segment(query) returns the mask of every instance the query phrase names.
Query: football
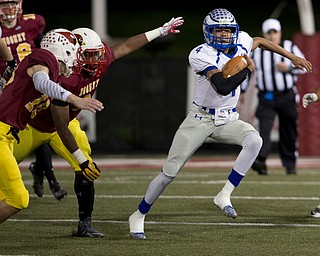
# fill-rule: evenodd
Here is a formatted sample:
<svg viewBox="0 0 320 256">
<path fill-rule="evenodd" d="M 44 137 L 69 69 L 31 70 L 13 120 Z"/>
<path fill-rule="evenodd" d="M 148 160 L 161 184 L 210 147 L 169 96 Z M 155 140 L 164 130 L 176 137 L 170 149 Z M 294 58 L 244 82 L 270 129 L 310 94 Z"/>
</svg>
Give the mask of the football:
<svg viewBox="0 0 320 256">
<path fill-rule="evenodd" d="M 246 59 L 242 56 L 236 56 L 228 61 L 223 67 L 222 69 L 222 73 L 224 78 L 227 78 L 236 74 L 243 70 L 246 66 L 247 68 L 247 63 Z"/>
</svg>

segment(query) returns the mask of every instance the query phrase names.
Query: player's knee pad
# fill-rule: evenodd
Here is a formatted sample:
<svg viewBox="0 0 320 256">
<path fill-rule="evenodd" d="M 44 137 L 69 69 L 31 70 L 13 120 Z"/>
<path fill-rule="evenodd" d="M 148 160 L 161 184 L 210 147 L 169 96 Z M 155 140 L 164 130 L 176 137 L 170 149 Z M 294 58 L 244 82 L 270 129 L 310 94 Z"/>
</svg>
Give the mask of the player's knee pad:
<svg viewBox="0 0 320 256">
<path fill-rule="evenodd" d="M 250 148 L 254 153 L 258 153 L 260 150 L 262 146 L 263 141 L 258 132 L 250 132 L 245 138 L 242 145 L 244 147 Z"/>
<path fill-rule="evenodd" d="M 173 178 L 172 179 L 176 177 L 176 176 L 179 172 L 181 169 L 183 165 L 177 162 L 178 161 L 169 160 L 168 162 L 167 160 L 163 166 L 162 171 L 167 177 Z"/>
<path fill-rule="evenodd" d="M 27 189 L 23 188 L 22 190 L 22 187 L 19 191 L 14 193 L 8 197 L 6 197 L 6 203 L 11 206 L 18 209 L 24 209 L 28 207 L 29 203 L 29 193 Z"/>
<path fill-rule="evenodd" d="M 162 180 L 165 186 L 166 186 L 172 182 L 175 177 L 173 177 L 166 175 L 163 171 L 162 169 L 162 172 L 160 174 L 162 178 Z"/>
</svg>

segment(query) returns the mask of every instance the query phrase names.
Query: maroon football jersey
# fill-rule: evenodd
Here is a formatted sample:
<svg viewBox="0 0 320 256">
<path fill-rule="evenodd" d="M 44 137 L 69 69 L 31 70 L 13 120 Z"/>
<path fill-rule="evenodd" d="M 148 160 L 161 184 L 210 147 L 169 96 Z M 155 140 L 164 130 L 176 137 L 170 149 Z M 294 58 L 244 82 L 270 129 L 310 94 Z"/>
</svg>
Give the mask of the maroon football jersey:
<svg viewBox="0 0 320 256">
<path fill-rule="evenodd" d="M 93 76 L 85 75 L 85 73 L 77 74 L 71 74 L 68 78 L 61 76 L 59 77 L 60 85 L 64 88 L 76 95 L 83 98 L 92 97 L 96 90 L 100 79 L 106 72 L 110 66 L 114 61 L 114 56 L 112 50 L 107 45 L 107 59 L 108 61 L 101 73 Z M 42 132 L 48 132 L 50 133 L 56 131 L 55 125 L 52 116 L 50 107 L 45 110 L 40 112 L 39 112 L 35 118 L 29 121 L 29 124 L 33 127 Z M 76 117 L 80 113 L 81 109 L 76 108 L 74 105 L 70 104 L 69 107 L 69 113 L 70 121 Z"/>
<path fill-rule="evenodd" d="M 26 124 L 36 116 L 38 112 L 40 112 L 45 109 L 50 105 L 50 98 L 35 89 L 32 78 L 27 73 L 28 68 L 35 65 L 43 65 L 50 69 L 49 76 L 52 81 L 57 82 L 59 74 L 59 65 L 55 56 L 50 52 L 44 49 L 34 49 L 32 53 L 22 60 L 5 87 L 0 98 L 0 121 L 10 125 L 15 128 L 21 130 L 25 128 Z"/>
<path fill-rule="evenodd" d="M 1 25 L 2 33 L 2 38 L 10 49 L 14 57 L 18 63 L 25 57 L 30 54 L 35 47 L 35 41 L 39 35 L 44 32 L 45 26 L 45 22 L 44 18 L 40 15 L 34 14 L 23 14 L 17 21 L 17 25 L 11 28 L 7 28 Z M 6 62 L 2 61 L 0 63 L 0 74 L 3 73 L 6 66 Z"/>
</svg>

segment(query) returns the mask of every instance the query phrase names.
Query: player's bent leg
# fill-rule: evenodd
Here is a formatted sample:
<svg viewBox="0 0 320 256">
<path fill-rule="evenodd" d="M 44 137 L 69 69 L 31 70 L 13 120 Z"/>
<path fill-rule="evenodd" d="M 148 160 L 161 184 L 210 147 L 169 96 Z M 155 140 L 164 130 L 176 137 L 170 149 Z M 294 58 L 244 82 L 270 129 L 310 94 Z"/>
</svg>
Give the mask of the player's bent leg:
<svg viewBox="0 0 320 256">
<path fill-rule="evenodd" d="M 133 239 L 146 239 L 144 232 L 144 222 L 145 216 L 150 210 L 152 205 L 155 201 L 162 193 L 169 184 L 173 181 L 174 177 L 170 177 L 164 174 L 163 170 L 162 172 L 152 180 L 148 188 L 145 196 L 140 203 L 138 207 L 138 210 L 131 214 L 129 218 L 130 236 Z"/>
<path fill-rule="evenodd" d="M 43 184 L 44 174 L 45 173 L 49 184 L 50 189 L 55 198 L 60 201 L 62 199 L 66 196 L 67 196 L 67 192 L 62 188 L 56 179 L 54 174 L 53 173 L 53 168 L 50 172 L 50 173 L 46 172 L 43 172 L 41 166 L 39 169 L 39 165 L 38 162 L 32 162 L 29 167 L 30 172 L 32 173 L 33 179 L 33 188 L 35 193 L 38 197 L 42 197 L 44 193 L 44 188 Z"/>
<path fill-rule="evenodd" d="M 21 209 L 18 209 L 11 206 L 7 204 L 5 200 L 1 200 L 3 201 L 0 201 L 0 224 L 2 223 L 12 216 L 18 213 Z"/>
<path fill-rule="evenodd" d="M 0 170 L 1 168 L 0 177 L 0 185 L 1 191 L 0 196 L 1 200 L 0 211 L 0 222 L 4 221 L 21 210 L 28 207 L 29 203 L 29 193 L 24 184 L 21 174 L 20 170 L 16 161 L 12 154 L 11 150 L 8 151 L 8 147 L 2 145 L 1 146 L 2 151 L 1 152 L 2 161 L 0 163 Z"/>
<path fill-rule="evenodd" d="M 94 187 L 94 183 L 88 180 L 83 176 L 81 172 L 76 172 L 75 176 L 74 189 L 77 197 L 79 208 L 79 217 L 80 221 L 79 221 L 77 230 L 73 234 L 74 236 L 83 237 L 97 238 L 104 237 L 103 233 L 99 232 L 92 226 L 92 222 L 91 215 L 93 211 L 94 200 L 95 192 Z"/>
<path fill-rule="evenodd" d="M 239 154 L 235 162 L 234 167 L 228 177 L 228 180 L 223 189 L 216 196 L 213 201 L 215 205 L 223 211 L 224 215 L 231 218 L 237 218 L 237 213 L 231 203 L 230 198 L 232 192 L 233 192 L 234 188 L 238 186 L 253 162 L 261 147 L 262 143 L 260 136 L 257 133 L 253 132 L 248 134 L 245 138 L 242 144 L 243 148 Z"/>
<path fill-rule="evenodd" d="M 39 167 L 38 169 L 37 166 L 36 162 L 31 162 L 29 166 L 29 169 L 33 177 L 33 186 L 32 186 L 36 195 L 39 197 L 42 197 L 44 193 L 44 189 L 43 184 L 44 175 L 42 171 L 39 171 Z"/>
<path fill-rule="evenodd" d="M 165 189 L 173 180 L 189 158 L 205 140 L 207 136 L 205 130 L 206 129 L 194 129 L 198 125 L 203 125 L 202 123 L 195 119 L 193 113 L 190 113 L 180 126 L 175 135 L 166 160 L 163 166 L 161 173 L 152 180 L 143 199 L 139 205 L 137 210 L 129 217 L 130 237 L 134 239 L 145 239 L 146 237 L 144 233 L 144 222 L 145 216 L 149 211 L 152 205 Z M 211 119 L 207 122 L 210 123 Z"/>
<path fill-rule="evenodd" d="M 36 192 L 36 188 L 42 188 L 42 194 L 43 192 L 43 179 L 44 175 L 46 177 L 51 191 L 54 196 L 57 200 L 61 200 L 65 195 L 66 197 L 67 193 L 60 185 L 55 176 L 53 167 L 52 163 L 51 150 L 48 144 L 47 143 L 40 146 L 35 150 L 36 162 L 31 165 L 29 169 L 35 169 L 33 170 L 34 180 L 34 187 L 36 194 L 39 196 L 37 192 Z M 35 182 L 38 181 L 40 182 Z"/>
<path fill-rule="evenodd" d="M 27 189 L 25 188 L 23 184 L 22 185 L 2 192 L 4 194 L 6 199 L 0 201 L 0 223 L 4 222 L 6 220 L 23 209 L 27 208 L 29 204 L 29 193 Z"/>
<path fill-rule="evenodd" d="M 145 195 L 145 196 L 139 205 L 138 210 L 133 213 L 129 218 L 130 236 L 133 239 L 145 239 L 146 237 L 144 231 L 144 222 L 145 216 L 149 211 L 152 205 L 165 189 L 173 180 L 189 158 L 203 142 L 206 138 L 207 135 L 205 134 L 204 129 L 199 132 L 194 130 L 195 124 L 199 121 L 194 119 L 193 115 L 188 116 L 177 131 L 175 135 L 166 160 L 163 166 L 162 172 L 152 180 Z"/>
<path fill-rule="evenodd" d="M 6 203 L 11 206 L 18 209 L 24 209 L 28 207 L 29 203 L 29 193 L 27 189 L 25 188 L 23 184 L 22 185 L 13 189 L 11 189 L 6 192 L 5 193 L 6 199 Z"/>
<path fill-rule="evenodd" d="M 85 132 L 81 130 L 80 124 L 78 120 L 75 118 L 70 122 L 68 126 L 76 140 L 79 147 L 87 159 L 92 160 L 91 156 L 91 148 L 87 137 Z M 51 141 L 50 139 L 50 144 L 54 151 L 63 158 L 70 164 L 74 171 L 80 171 L 79 163 L 64 145 L 56 131 L 52 136 Z"/>
</svg>

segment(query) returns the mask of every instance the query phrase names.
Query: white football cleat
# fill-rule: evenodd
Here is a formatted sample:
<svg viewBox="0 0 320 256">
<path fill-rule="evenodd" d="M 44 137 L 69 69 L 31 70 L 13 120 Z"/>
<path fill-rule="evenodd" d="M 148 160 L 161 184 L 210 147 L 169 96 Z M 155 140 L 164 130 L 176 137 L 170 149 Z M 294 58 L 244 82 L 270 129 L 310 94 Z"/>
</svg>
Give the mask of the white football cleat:
<svg viewBox="0 0 320 256">
<path fill-rule="evenodd" d="M 227 217 L 233 218 L 233 219 L 237 217 L 237 214 L 231 203 L 230 198 L 230 196 L 220 191 L 214 199 L 213 202 L 218 208 L 220 208 Z"/>
<path fill-rule="evenodd" d="M 131 214 L 129 218 L 130 236 L 133 239 L 146 239 L 145 235 L 144 234 L 144 223 L 145 215 L 139 212 L 139 210 L 138 210 Z"/>
<path fill-rule="evenodd" d="M 318 207 L 315 208 L 315 209 L 311 211 L 311 217 L 318 218 L 320 217 L 320 208 Z"/>
</svg>

